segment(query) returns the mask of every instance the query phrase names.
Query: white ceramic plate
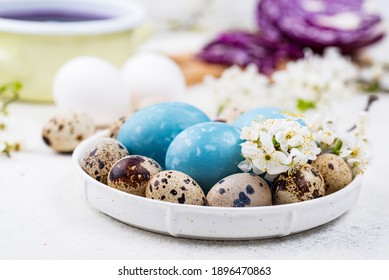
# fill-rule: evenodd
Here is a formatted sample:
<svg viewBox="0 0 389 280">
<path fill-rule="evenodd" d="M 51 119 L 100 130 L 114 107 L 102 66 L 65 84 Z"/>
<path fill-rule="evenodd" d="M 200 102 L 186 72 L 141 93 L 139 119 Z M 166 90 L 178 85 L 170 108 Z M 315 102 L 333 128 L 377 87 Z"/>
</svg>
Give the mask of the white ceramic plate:
<svg viewBox="0 0 389 280">
<path fill-rule="evenodd" d="M 314 228 L 329 222 L 342 215 L 354 205 L 359 195 L 361 184 L 361 176 L 357 176 L 348 186 L 341 190 L 328 196 L 308 201 L 285 205 L 243 208 L 209 207 L 177 204 L 153 200 L 129 194 L 109 187 L 95 180 L 82 170 L 80 164 L 84 151 L 89 144 L 99 137 L 105 136 L 107 132 L 97 134 L 81 143 L 73 153 L 73 158 L 77 171 L 83 180 L 86 198 L 90 204 L 104 213 L 122 222 L 133 226 L 151 231 L 174 236 L 201 239 L 231 240 L 248 239 L 257 239 L 284 236 Z"/>
</svg>

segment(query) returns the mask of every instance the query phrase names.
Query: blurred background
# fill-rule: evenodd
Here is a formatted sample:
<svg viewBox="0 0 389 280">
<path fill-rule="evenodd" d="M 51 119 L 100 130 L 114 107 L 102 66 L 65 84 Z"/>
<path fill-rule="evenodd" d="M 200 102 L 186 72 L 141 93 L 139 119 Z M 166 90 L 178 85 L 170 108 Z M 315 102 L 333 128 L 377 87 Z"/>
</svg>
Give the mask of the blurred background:
<svg viewBox="0 0 389 280">
<path fill-rule="evenodd" d="M 191 0 L 187 1 L 171 0 L 162 1 L 148 0 L 136 0 L 145 6 L 151 18 L 158 30 L 175 29 L 185 29 L 193 31 L 199 31 L 212 32 L 219 31 L 231 28 L 237 28 L 250 29 L 254 28 L 255 24 L 254 16 L 257 0 L 245 0 L 241 1 L 231 0 Z"/>
<path fill-rule="evenodd" d="M 260 0 L 190 0 L 185 1 L 175 0 L 166 0 L 162 1 L 150 0 L 134 0 L 145 6 L 148 12 L 150 17 L 156 25 L 157 29 L 161 30 L 172 29 L 186 29 L 194 31 L 219 31 L 231 28 L 251 29 L 255 28 L 255 7 Z M 382 0 L 371 0 L 378 7 L 384 18 L 389 18 L 389 8 L 385 8 L 388 1 Z"/>
</svg>

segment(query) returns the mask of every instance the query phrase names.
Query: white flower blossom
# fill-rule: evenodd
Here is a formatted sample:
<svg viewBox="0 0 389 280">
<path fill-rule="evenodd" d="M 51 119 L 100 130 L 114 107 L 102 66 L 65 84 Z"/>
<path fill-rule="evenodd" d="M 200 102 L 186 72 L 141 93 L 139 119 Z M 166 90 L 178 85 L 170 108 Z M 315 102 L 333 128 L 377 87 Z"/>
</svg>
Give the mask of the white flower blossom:
<svg viewBox="0 0 389 280">
<path fill-rule="evenodd" d="M 0 130 L 0 156 L 3 154 L 9 156 L 11 152 L 21 150 L 22 144 L 21 137 L 16 137 L 15 135 L 11 135 L 6 129 L 5 125 L 4 128 Z"/>
<path fill-rule="evenodd" d="M 362 90 L 373 92 L 378 91 L 389 91 L 389 66 L 387 62 L 383 62 L 373 61 L 371 65 L 361 68 L 358 74 L 357 80 Z"/>
<path fill-rule="evenodd" d="M 341 131 L 336 125 L 337 121 L 319 114 L 314 115 L 309 119 L 308 124 L 311 130 L 316 143 L 321 148 L 322 152 L 328 152 L 336 154 L 343 158 L 350 166 L 355 174 L 363 173 L 371 159 L 370 146 L 369 141 L 366 134 L 369 120 L 367 112 L 361 112 L 358 120 L 352 130 L 348 131 Z"/>
<path fill-rule="evenodd" d="M 240 110 L 247 110 L 256 107 L 260 104 L 263 106 L 273 105 L 273 102 L 268 102 L 273 99 L 268 90 L 270 82 L 267 76 L 258 73 L 257 67 L 254 65 L 250 65 L 243 69 L 242 69 L 237 66 L 233 66 L 225 70 L 222 74 L 220 78 L 206 77 L 203 84 L 205 90 L 213 94 L 215 101 L 218 107 L 217 110 L 219 113 L 232 107 L 236 107 Z"/>
<path fill-rule="evenodd" d="M 260 135 L 261 147 L 257 153 L 254 158 L 253 163 L 258 169 L 262 171 L 261 173 L 267 172 L 272 175 L 281 173 L 286 171 L 289 169 L 288 165 L 290 162 L 290 160 L 285 153 L 276 150 L 273 143 L 272 139 L 272 135 L 261 131 Z"/>
<path fill-rule="evenodd" d="M 355 175 L 356 174 L 363 173 L 368 165 L 371 161 L 372 157 L 369 140 L 366 134 L 367 127 L 369 121 L 367 112 L 361 112 L 358 120 L 354 129 L 346 133 L 341 134 L 339 138 L 341 139 L 342 145 L 339 151 L 339 155 L 344 158 L 351 167 Z"/>
<path fill-rule="evenodd" d="M 366 136 L 367 128 L 370 121 L 368 112 L 364 111 L 362 111 L 361 113 L 360 111 L 359 117 L 356 123 L 356 126 L 355 133 L 357 137 L 362 139 L 363 138 Z"/>
<path fill-rule="evenodd" d="M 344 158 L 346 162 L 350 165 L 352 169 L 354 174 L 363 173 L 370 162 L 372 158 L 368 144 L 366 141 L 354 138 L 354 143 L 347 143 L 344 148 L 340 149 L 340 156 Z"/>
<path fill-rule="evenodd" d="M 339 129 L 337 125 L 338 121 L 332 117 L 329 117 L 330 114 L 327 112 L 323 114 L 317 113 L 311 116 L 307 121 L 315 141 L 322 150 L 322 152 L 326 152 L 330 151 L 338 138 Z"/>
<path fill-rule="evenodd" d="M 240 138 L 247 141 L 241 144 L 242 150 L 242 154 L 245 159 L 237 166 L 246 173 L 252 171 L 256 174 L 261 174 L 265 173 L 270 179 L 276 175 L 286 171 L 296 164 L 300 163 L 304 163 L 315 160 L 320 152 L 328 152 L 336 154 L 343 158 L 350 166 L 355 174 L 363 173 L 367 166 L 371 160 L 370 145 L 366 133 L 368 122 L 368 116 L 366 112 L 362 112 L 354 128 L 348 131 L 341 131 L 336 124 L 336 119 L 325 117 L 321 115 L 314 115 L 310 118 L 306 119 L 307 125 L 302 125 L 295 119 L 269 119 L 254 121 L 250 127 L 243 127 Z"/>
<path fill-rule="evenodd" d="M 270 175 L 270 179 L 279 174 L 288 170 L 297 163 L 304 162 L 316 159 L 316 155 L 320 153 L 320 149 L 316 145 L 314 139 L 307 126 L 304 126 L 295 120 L 291 119 L 268 119 L 260 121 L 253 122 L 251 126 L 242 128 L 241 138 L 246 141 L 241 144 L 242 150 L 242 154 L 245 159 L 238 166 L 242 171 L 247 172 L 251 170 L 257 174 L 261 174 L 265 173 Z"/>
<path fill-rule="evenodd" d="M 355 79 L 357 75 L 357 69 L 350 60 L 341 55 L 336 49 L 330 48 L 326 50 L 323 56 L 307 54 L 305 58 L 287 63 L 285 70 L 275 72 L 272 77 L 273 83 L 272 91 L 276 94 L 285 96 L 287 92 L 288 97 L 280 101 L 297 104 L 299 110 L 311 109 L 310 105 L 317 108 L 322 108 L 331 105 L 333 100 L 337 100 L 341 97 L 347 97 L 350 93 L 350 87 L 349 82 Z"/>
<path fill-rule="evenodd" d="M 332 130 L 328 129 L 322 129 L 318 131 L 317 136 L 316 138 L 318 142 L 323 143 L 329 146 L 333 144 L 336 138 L 336 135 Z"/>
<path fill-rule="evenodd" d="M 341 55 L 336 49 L 328 48 L 323 56 L 310 53 L 307 54 L 305 58 L 288 62 L 284 70 L 275 71 L 270 78 L 258 72 L 256 66 L 250 65 L 243 69 L 233 66 L 225 70 L 219 78 L 207 77 L 203 83 L 203 90 L 213 94 L 218 113 L 228 112 L 245 111 L 258 107 L 275 107 L 293 110 L 298 109 L 302 111 L 315 108 L 323 108 L 330 105 L 341 97 L 348 96 L 351 90 L 350 84 L 357 76 L 357 68 L 349 59 Z"/>
<path fill-rule="evenodd" d="M 0 153 L 2 153 L 6 151 L 6 146 L 4 142 L 0 141 Z"/>
</svg>

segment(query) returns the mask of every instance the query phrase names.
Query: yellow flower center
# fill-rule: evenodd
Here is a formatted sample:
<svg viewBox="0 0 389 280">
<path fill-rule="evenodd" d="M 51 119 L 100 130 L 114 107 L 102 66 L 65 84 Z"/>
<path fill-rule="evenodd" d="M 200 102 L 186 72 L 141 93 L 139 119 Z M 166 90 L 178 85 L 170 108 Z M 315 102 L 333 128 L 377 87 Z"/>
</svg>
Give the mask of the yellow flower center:
<svg viewBox="0 0 389 280">
<path fill-rule="evenodd" d="M 354 148 L 352 152 L 353 157 L 357 157 L 359 154 L 359 148 Z"/>
</svg>

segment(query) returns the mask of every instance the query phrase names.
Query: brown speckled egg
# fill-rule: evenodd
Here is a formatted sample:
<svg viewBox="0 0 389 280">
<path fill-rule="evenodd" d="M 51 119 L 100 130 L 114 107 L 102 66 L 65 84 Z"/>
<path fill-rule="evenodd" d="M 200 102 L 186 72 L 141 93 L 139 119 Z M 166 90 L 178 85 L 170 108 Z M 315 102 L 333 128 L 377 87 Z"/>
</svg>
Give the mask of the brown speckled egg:
<svg viewBox="0 0 389 280">
<path fill-rule="evenodd" d="M 146 190 L 146 197 L 153 199 L 180 204 L 205 205 L 205 195 L 203 191 L 196 181 L 187 175 L 181 172 L 173 170 L 166 170 L 154 175 L 150 181 L 148 186 Z"/>
<path fill-rule="evenodd" d="M 114 123 L 109 127 L 109 137 L 116 139 L 119 131 L 121 127 L 124 123 L 127 120 L 128 116 L 123 116 L 120 118 Z"/>
<path fill-rule="evenodd" d="M 154 160 L 150 158 L 144 156 L 136 155 L 131 155 L 121 159 L 114 164 L 111 169 L 108 176 L 108 184 L 109 186 L 128 193 L 140 196 L 145 196 L 145 190 L 152 176 L 156 174 L 161 171 L 161 166 Z"/>
<path fill-rule="evenodd" d="M 325 182 L 325 194 L 327 195 L 335 192 L 345 187 L 352 181 L 353 177 L 352 171 L 350 167 L 340 156 L 332 154 L 326 153 L 318 156 L 316 160 L 312 162 L 312 166 L 316 168 L 320 173 L 323 177 Z"/>
<path fill-rule="evenodd" d="M 299 202 L 308 200 L 324 196 L 325 192 L 325 186 L 323 178 L 317 169 L 308 164 L 301 164 L 296 166 L 287 172 L 282 173 L 275 178 L 273 182 L 274 195 L 273 196 L 273 204 L 285 204 Z"/>
<path fill-rule="evenodd" d="M 206 201 L 208 206 L 231 207 L 246 207 L 265 206 L 272 205 L 272 197 L 270 188 L 266 182 L 260 177 L 254 174 L 248 173 L 237 173 L 229 176 L 221 180 L 211 188 L 207 195 Z"/>
<path fill-rule="evenodd" d="M 124 157 L 128 155 L 128 151 L 120 142 L 115 139 L 109 138 L 100 138 L 94 142 L 89 145 L 84 154 L 81 164 L 83 170 L 95 179 L 107 185 L 107 179 L 109 171 L 115 162 Z"/>
<path fill-rule="evenodd" d="M 51 118 L 44 126 L 42 132 L 42 138 L 45 144 L 52 148 L 54 151 L 64 153 L 71 153 L 79 143 L 90 136 L 94 133 L 96 129 L 95 125 L 93 121 L 88 115 L 79 113 L 71 112 L 63 112 Z"/>
</svg>

